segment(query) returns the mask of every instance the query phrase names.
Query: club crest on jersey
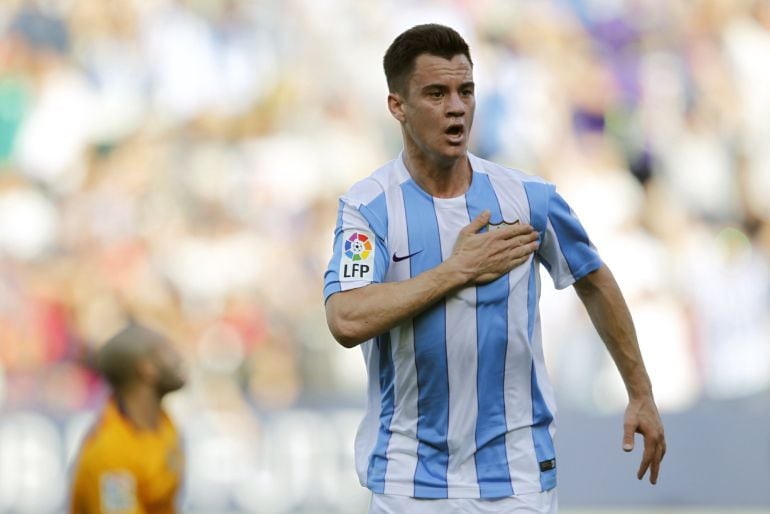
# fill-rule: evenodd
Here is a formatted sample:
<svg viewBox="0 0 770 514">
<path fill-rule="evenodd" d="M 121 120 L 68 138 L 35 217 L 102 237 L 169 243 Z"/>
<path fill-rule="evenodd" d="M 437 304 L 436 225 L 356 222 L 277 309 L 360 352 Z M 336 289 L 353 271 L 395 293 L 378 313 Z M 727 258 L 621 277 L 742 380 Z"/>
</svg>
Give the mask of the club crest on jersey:
<svg viewBox="0 0 770 514">
<path fill-rule="evenodd" d="M 520 220 L 516 219 L 518 220 L 516 220 L 512 222 L 508 222 L 504 220 L 498 223 L 489 223 L 487 226 L 487 230 L 490 231 L 497 230 L 507 226 L 515 225 L 520 223 Z"/>
<path fill-rule="evenodd" d="M 372 234 L 361 230 L 348 230 L 343 233 L 339 280 L 343 282 L 366 280 L 370 281 L 373 280 L 374 259 L 376 247 Z"/>
</svg>

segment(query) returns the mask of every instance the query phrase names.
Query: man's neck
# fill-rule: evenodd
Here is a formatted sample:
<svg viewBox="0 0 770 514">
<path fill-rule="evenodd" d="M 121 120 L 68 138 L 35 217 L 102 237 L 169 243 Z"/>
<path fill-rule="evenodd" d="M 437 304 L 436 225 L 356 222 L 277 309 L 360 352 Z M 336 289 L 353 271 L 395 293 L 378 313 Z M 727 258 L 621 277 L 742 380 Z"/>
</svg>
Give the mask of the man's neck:
<svg viewBox="0 0 770 514">
<path fill-rule="evenodd" d="M 126 417 L 138 428 L 142 430 L 156 430 L 160 424 L 162 412 L 161 405 L 161 400 L 155 391 L 143 386 L 136 386 L 116 393 L 115 396 L 122 414 Z"/>
<path fill-rule="evenodd" d="M 456 159 L 438 160 L 431 159 L 423 154 L 406 148 L 403 155 L 403 162 L 415 183 L 428 194 L 437 198 L 452 198 L 460 196 L 467 192 L 471 182 L 471 168 L 467 154 Z"/>
</svg>

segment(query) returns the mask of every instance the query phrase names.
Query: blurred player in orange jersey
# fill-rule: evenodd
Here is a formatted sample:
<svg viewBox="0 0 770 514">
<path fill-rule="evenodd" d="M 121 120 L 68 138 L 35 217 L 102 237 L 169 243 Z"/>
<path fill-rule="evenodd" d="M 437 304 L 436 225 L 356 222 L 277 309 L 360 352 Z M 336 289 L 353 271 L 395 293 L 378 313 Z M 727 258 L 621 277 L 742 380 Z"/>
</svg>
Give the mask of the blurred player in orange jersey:
<svg viewBox="0 0 770 514">
<path fill-rule="evenodd" d="M 175 502 L 183 470 L 183 456 L 177 430 L 161 406 L 161 401 L 166 394 L 183 387 L 185 380 L 180 357 L 168 339 L 160 334 L 140 325 L 132 323 L 108 340 L 98 353 L 98 368 L 110 385 L 113 393 L 96 423 L 84 441 L 74 470 L 71 497 L 71 514 L 170 514 L 176 512 Z"/>
</svg>

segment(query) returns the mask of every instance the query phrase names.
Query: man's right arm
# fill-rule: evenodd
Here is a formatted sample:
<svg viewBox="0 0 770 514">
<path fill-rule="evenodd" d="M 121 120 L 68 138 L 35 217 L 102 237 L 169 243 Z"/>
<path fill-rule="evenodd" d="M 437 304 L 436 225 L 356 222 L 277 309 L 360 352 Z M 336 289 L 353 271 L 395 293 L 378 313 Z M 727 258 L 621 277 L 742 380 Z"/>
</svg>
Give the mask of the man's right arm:
<svg viewBox="0 0 770 514">
<path fill-rule="evenodd" d="M 516 224 L 497 231 L 478 233 L 489 221 L 489 212 L 484 211 L 460 232 L 451 256 L 440 265 L 408 280 L 397 282 L 372 284 L 359 288 L 333 294 L 326 302 L 326 316 L 331 333 L 341 345 L 350 348 L 387 331 L 406 320 L 414 317 L 452 292 L 468 285 L 490 282 L 527 260 L 538 247 L 537 234 L 529 225 Z"/>
</svg>

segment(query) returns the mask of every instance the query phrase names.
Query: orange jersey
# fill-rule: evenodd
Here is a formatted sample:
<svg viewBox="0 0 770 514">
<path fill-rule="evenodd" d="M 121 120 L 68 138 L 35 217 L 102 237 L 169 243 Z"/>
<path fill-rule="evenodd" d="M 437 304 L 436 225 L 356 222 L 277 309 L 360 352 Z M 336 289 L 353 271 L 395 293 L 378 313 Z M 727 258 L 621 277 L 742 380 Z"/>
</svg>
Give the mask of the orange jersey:
<svg viewBox="0 0 770 514">
<path fill-rule="evenodd" d="M 71 514 L 172 514 L 176 512 L 175 501 L 183 469 L 183 457 L 177 432 L 172 422 L 164 413 L 159 427 L 155 430 L 140 430 L 121 413 L 114 399 L 106 404 L 102 415 L 83 443 L 74 473 L 71 503 Z"/>
</svg>

